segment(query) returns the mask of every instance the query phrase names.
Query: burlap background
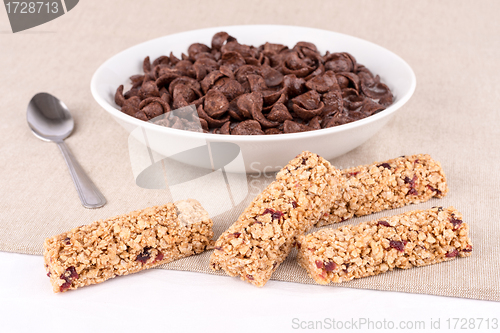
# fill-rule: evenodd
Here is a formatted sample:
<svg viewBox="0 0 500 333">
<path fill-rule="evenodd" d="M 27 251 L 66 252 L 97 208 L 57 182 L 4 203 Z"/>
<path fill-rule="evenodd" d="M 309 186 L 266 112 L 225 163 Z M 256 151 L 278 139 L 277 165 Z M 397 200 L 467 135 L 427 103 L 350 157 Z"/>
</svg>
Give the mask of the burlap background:
<svg viewBox="0 0 500 333">
<path fill-rule="evenodd" d="M 411 65 L 417 75 L 417 90 L 412 98 L 383 130 L 361 147 L 331 162 L 338 166 L 346 167 L 383 160 L 405 154 L 428 153 L 442 163 L 449 181 L 450 192 L 446 198 L 346 222 L 353 223 L 414 209 L 452 205 L 459 209 L 470 226 L 474 249 L 472 257 L 423 268 L 395 272 L 343 284 L 347 287 L 379 289 L 500 301 L 499 217 L 500 191 L 499 155 L 500 115 L 496 108 L 500 101 L 500 24 L 497 17 L 500 2 L 492 1 L 308 1 L 150 1 L 86 0 L 62 17 L 39 27 L 12 35 L 5 10 L 0 10 L 0 115 L 0 250 L 40 255 L 44 238 L 95 220 L 166 202 L 169 198 L 164 190 L 147 190 L 136 187 L 131 171 L 127 145 L 128 134 L 99 107 L 90 94 L 89 84 L 92 74 L 102 62 L 125 48 L 150 39 L 177 32 L 207 27 L 237 24 L 289 24 L 319 28 L 350 34 L 379 44 L 398 54 Z M 38 140 L 29 132 L 25 115 L 27 103 L 34 94 L 41 91 L 53 93 L 67 104 L 75 117 L 77 128 L 67 143 L 82 165 L 107 198 L 108 204 L 101 209 L 89 210 L 81 206 L 65 165 L 56 145 Z M 272 277 L 278 280 L 308 283 L 313 282 L 295 262 L 293 253 Z M 199 256 L 178 261 L 164 268 L 212 273 L 207 266 L 209 252 Z M 239 207 L 215 218 L 217 236 L 234 220 L 251 197 Z M 256 184 L 263 187 L 272 179 L 261 176 Z"/>
</svg>

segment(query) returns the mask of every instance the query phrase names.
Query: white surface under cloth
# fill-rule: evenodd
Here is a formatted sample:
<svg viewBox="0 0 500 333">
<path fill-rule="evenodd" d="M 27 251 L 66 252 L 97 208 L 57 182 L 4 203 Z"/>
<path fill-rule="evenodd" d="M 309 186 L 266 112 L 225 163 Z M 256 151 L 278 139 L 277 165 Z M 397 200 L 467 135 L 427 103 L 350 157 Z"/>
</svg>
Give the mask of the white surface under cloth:
<svg viewBox="0 0 500 333">
<path fill-rule="evenodd" d="M 447 297 L 310 285 L 270 280 L 264 288 L 258 288 L 237 279 L 192 272 L 186 272 L 157 269 L 113 279 L 104 283 L 61 294 L 53 294 L 43 266 L 43 257 L 0 252 L 2 271 L 0 275 L 0 327 L 2 332 L 171 332 L 306 332 L 324 331 L 383 332 L 497 332 L 500 328 L 500 303 Z M 492 330 L 493 318 L 497 319 L 499 328 Z M 475 323 L 477 329 L 468 329 L 471 318 Z M 482 317 L 482 330 L 477 328 Z M 467 329 L 459 329 L 465 321 Z M 488 318 L 490 329 L 486 328 Z M 314 330 L 306 327 L 319 328 Z"/>
</svg>

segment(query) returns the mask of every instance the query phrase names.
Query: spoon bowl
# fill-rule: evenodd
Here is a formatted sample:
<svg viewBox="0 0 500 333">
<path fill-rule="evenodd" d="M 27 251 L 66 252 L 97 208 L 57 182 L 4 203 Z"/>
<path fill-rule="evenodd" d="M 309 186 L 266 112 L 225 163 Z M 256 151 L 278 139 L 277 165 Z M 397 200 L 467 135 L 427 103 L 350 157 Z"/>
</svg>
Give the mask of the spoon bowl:
<svg viewBox="0 0 500 333">
<path fill-rule="evenodd" d="M 74 121 L 66 105 L 54 96 L 47 93 L 38 93 L 30 100 L 27 110 L 27 122 L 34 135 L 42 140 L 54 142 L 58 145 L 69 169 L 72 178 L 83 206 L 87 208 L 98 208 L 104 206 L 106 202 L 105 198 L 85 172 L 64 142 L 64 140 L 73 132 L 74 126 Z"/>
<path fill-rule="evenodd" d="M 74 120 L 67 107 L 64 103 L 52 95 L 47 93 L 38 93 L 33 97 L 28 105 L 27 114 L 27 121 L 33 133 L 39 138 L 45 141 L 61 141 L 68 137 L 74 131 Z"/>
</svg>

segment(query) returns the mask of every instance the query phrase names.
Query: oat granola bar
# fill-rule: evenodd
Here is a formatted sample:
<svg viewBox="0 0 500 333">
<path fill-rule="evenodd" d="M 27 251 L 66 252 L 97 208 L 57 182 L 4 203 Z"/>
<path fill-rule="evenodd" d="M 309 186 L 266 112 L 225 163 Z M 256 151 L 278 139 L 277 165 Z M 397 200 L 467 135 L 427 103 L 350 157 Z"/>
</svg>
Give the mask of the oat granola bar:
<svg viewBox="0 0 500 333">
<path fill-rule="evenodd" d="M 243 280 L 258 286 L 263 286 L 270 278 L 272 274 L 288 255 L 297 236 L 309 230 L 330 207 L 337 198 L 340 188 L 340 171 L 331 166 L 329 162 L 315 154 L 308 152 L 302 152 L 277 174 L 276 179 L 260 194 L 253 201 L 241 215 L 237 221 L 224 232 L 216 242 L 214 251 L 210 259 L 211 267 L 216 270 L 223 269 L 229 276 L 239 276 Z"/>
<path fill-rule="evenodd" d="M 386 161 L 342 170 L 342 175 L 345 179 L 345 186 L 342 190 L 342 196 L 340 200 L 334 203 L 329 212 L 320 219 L 317 226 L 322 226 L 343 221 L 356 216 L 362 216 L 384 210 L 398 208 L 410 204 L 424 202 L 433 197 L 441 198 L 445 196 L 448 190 L 444 173 L 439 163 L 426 154 L 420 154 L 411 156 L 404 156 Z"/>
<path fill-rule="evenodd" d="M 130 274 L 185 257 L 203 252 L 211 245 L 213 235 L 212 228 L 212 222 L 207 213 L 196 200 L 189 199 L 136 211 L 104 220 L 100 220 L 88 225 L 82 226 L 56 236 L 46 239 L 44 245 L 44 258 L 46 266 L 54 292 L 60 292 L 102 282 L 117 276 Z"/>
<path fill-rule="evenodd" d="M 335 229 L 331 228 L 323 229 L 311 234 L 299 236 L 297 242 L 299 249 L 297 259 L 299 263 L 318 284 L 336 283 L 379 274 L 398 268 L 406 269 L 418 266 L 424 266 L 471 255 L 472 245 L 468 235 L 468 225 L 462 221 L 462 215 L 452 207 L 445 209 L 441 207 L 436 207 L 432 209 L 407 212 L 407 213 L 354 225 L 348 225 Z"/>
</svg>

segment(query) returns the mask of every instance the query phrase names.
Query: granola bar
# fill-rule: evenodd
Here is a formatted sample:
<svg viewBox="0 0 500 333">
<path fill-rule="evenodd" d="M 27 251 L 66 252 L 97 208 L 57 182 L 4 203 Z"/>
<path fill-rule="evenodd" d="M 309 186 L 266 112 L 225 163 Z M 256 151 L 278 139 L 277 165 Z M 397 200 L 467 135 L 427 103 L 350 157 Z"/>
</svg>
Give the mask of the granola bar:
<svg viewBox="0 0 500 333">
<path fill-rule="evenodd" d="M 253 201 L 241 215 L 237 221 L 224 232 L 216 242 L 214 251 L 210 259 L 211 266 L 214 270 L 223 269 L 229 276 L 239 276 L 243 280 L 258 286 L 263 286 L 270 278 L 272 274 L 288 255 L 297 236 L 309 230 L 330 207 L 340 192 L 340 171 L 331 166 L 329 162 L 315 154 L 308 152 L 302 152 L 277 174 L 276 179 L 260 194 Z"/>
<path fill-rule="evenodd" d="M 468 235 L 468 225 L 462 221 L 462 215 L 452 207 L 444 209 L 440 206 L 427 210 L 413 211 L 379 220 L 375 220 L 355 225 L 348 225 L 335 229 L 331 228 L 323 229 L 311 234 L 299 236 L 297 242 L 299 249 L 297 258 L 299 263 L 318 284 L 326 284 L 330 282 L 338 283 L 356 278 L 360 278 L 380 274 L 396 268 L 406 269 L 418 266 L 424 266 L 471 255 L 472 245 Z"/>
<path fill-rule="evenodd" d="M 44 258 L 46 266 L 54 292 L 60 292 L 102 282 L 114 277 L 137 272 L 182 258 L 203 252 L 212 244 L 212 222 L 207 213 L 196 200 L 189 199 L 136 211 L 104 220 L 100 220 L 88 225 L 82 226 L 56 236 L 46 239 L 44 245 Z"/>
<path fill-rule="evenodd" d="M 439 163 L 426 154 L 421 154 L 410 156 L 404 156 L 386 161 L 342 170 L 342 175 L 345 179 L 345 186 L 342 191 L 342 196 L 320 220 L 316 226 L 322 226 L 344 221 L 355 216 L 362 216 L 384 210 L 398 208 L 410 204 L 424 202 L 433 197 L 442 198 L 447 194 L 448 190 L 444 173 Z"/>
</svg>

